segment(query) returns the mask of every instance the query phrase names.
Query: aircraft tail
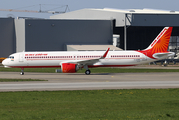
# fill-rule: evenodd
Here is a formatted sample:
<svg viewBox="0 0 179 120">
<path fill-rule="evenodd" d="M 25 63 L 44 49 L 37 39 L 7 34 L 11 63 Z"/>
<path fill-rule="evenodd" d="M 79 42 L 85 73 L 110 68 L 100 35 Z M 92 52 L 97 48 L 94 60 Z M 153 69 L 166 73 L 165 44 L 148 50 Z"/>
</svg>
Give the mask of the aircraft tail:
<svg viewBox="0 0 179 120">
<path fill-rule="evenodd" d="M 159 57 L 160 56 L 161 58 L 163 53 L 163 56 L 167 56 L 169 52 L 167 51 L 168 49 L 168 47 L 170 39 L 171 34 L 173 27 L 165 27 L 160 33 L 149 46 L 149 47 L 144 50 L 140 51 L 138 51 L 146 55 L 151 58 L 155 59 Z M 161 55 L 158 55 L 159 54 Z"/>
</svg>

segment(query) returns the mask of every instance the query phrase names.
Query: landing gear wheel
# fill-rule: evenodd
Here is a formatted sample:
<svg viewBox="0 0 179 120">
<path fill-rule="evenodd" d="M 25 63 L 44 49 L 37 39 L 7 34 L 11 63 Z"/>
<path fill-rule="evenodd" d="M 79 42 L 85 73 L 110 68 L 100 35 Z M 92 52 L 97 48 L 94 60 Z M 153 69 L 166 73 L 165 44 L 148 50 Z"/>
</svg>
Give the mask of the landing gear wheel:
<svg viewBox="0 0 179 120">
<path fill-rule="evenodd" d="M 21 68 L 21 73 L 19 74 L 24 75 L 24 68 Z"/>
<path fill-rule="evenodd" d="M 85 73 L 87 75 L 88 75 L 92 72 L 90 70 L 86 70 Z"/>
<path fill-rule="evenodd" d="M 24 75 L 24 72 L 19 73 L 22 75 Z"/>
</svg>

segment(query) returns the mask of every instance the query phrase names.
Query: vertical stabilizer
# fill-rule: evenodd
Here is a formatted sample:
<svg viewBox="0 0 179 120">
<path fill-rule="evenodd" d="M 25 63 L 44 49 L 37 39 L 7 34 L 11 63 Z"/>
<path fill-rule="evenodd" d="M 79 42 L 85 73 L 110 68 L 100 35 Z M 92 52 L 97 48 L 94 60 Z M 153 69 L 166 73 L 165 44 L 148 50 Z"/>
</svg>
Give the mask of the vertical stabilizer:
<svg viewBox="0 0 179 120">
<path fill-rule="evenodd" d="M 158 51 L 162 52 L 166 52 L 168 48 L 169 43 L 172 30 L 173 27 L 165 27 L 155 39 L 149 46 L 146 50 L 151 49 L 152 49 L 152 48 L 156 50 L 156 53 Z"/>
<path fill-rule="evenodd" d="M 149 46 L 148 48 L 142 51 L 140 51 L 138 52 L 145 53 L 148 57 L 153 58 L 153 54 L 158 53 L 162 53 L 167 52 L 170 39 L 171 34 L 173 27 L 165 27 L 160 33 Z"/>
</svg>

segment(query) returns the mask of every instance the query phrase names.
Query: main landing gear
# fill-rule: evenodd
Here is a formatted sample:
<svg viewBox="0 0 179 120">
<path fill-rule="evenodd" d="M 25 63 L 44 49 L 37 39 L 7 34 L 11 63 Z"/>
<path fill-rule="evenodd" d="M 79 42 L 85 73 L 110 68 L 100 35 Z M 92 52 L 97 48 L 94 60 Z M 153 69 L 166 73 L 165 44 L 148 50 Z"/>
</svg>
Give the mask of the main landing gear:
<svg viewBox="0 0 179 120">
<path fill-rule="evenodd" d="M 90 75 L 91 71 L 89 70 L 87 64 L 86 66 L 85 64 L 84 69 L 86 69 L 85 73 L 86 75 Z"/>
<path fill-rule="evenodd" d="M 21 72 L 20 75 L 24 75 L 24 68 L 21 68 Z"/>
<path fill-rule="evenodd" d="M 85 71 L 85 74 L 88 75 L 92 72 L 88 69 L 88 70 Z"/>
</svg>

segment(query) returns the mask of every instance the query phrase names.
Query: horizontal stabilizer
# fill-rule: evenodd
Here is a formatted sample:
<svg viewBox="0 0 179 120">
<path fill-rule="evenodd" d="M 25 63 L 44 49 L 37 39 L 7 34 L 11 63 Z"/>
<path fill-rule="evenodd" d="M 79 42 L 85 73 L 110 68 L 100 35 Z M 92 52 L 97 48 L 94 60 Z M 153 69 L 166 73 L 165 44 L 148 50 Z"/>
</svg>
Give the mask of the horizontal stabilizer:
<svg viewBox="0 0 179 120">
<path fill-rule="evenodd" d="M 162 58 L 161 59 L 173 56 L 176 54 L 173 52 L 167 52 L 165 53 L 157 53 L 153 54 L 153 57 L 158 59 Z"/>
</svg>

